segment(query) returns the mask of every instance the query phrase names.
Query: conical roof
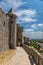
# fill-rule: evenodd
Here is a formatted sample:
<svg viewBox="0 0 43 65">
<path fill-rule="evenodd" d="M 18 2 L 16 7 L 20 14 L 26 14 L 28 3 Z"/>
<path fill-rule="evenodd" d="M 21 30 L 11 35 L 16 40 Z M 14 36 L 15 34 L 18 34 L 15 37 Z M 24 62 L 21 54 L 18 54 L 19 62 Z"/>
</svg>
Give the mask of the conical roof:
<svg viewBox="0 0 43 65">
<path fill-rule="evenodd" d="M 15 14 L 13 8 L 11 8 L 8 13 L 9 14 Z"/>
<path fill-rule="evenodd" d="M 11 8 L 8 13 L 8 15 L 11 15 L 9 16 L 13 15 L 17 18 L 16 14 L 14 12 L 13 8 Z"/>
</svg>

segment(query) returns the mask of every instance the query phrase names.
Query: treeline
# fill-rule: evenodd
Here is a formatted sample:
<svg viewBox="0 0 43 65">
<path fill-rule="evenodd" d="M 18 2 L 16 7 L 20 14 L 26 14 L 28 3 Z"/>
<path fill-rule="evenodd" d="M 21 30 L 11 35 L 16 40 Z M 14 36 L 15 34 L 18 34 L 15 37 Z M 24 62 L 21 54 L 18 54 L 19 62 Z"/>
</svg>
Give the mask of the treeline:
<svg viewBox="0 0 43 65">
<path fill-rule="evenodd" d="M 43 43 L 43 39 L 33 39 L 30 41 L 35 41 L 41 43 Z"/>
<path fill-rule="evenodd" d="M 40 47 L 38 43 L 34 41 L 30 41 L 30 46 L 34 47 L 39 53 L 40 51 Z"/>
</svg>

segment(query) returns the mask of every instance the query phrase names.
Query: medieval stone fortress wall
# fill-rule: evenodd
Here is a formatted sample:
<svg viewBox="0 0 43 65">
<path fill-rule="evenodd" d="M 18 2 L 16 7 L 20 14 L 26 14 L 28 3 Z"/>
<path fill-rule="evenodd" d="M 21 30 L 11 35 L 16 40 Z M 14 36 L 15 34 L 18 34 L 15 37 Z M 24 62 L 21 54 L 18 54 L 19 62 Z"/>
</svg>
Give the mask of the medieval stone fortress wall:
<svg viewBox="0 0 43 65">
<path fill-rule="evenodd" d="M 11 7 L 11 11 L 10 9 L 9 13 L 5 14 L 2 10 L 1 8 L 0 11 L 0 53 L 2 53 L 10 48 L 15 48 L 16 44 L 16 25 L 15 18 L 16 20 L 16 15 L 13 14 L 12 9 Z"/>
<path fill-rule="evenodd" d="M 9 44 L 8 46 L 9 40 L 8 42 L 9 38 L 9 25 L 8 27 L 9 20 L 9 16 L 5 14 L 2 10 L 1 8 L 0 11 L 0 52 L 1 52 L 5 51 L 9 49 Z"/>
<path fill-rule="evenodd" d="M 3 12 L 1 8 L 0 9 L 0 53 L 4 53 L 3 52 L 8 50 L 11 49 L 15 49 L 17 45 L 18 46 L 21 46 L 22 44 L 22 31 L 23 31 L 22 27 L 21 27 L 16 23 L 16 19 L 17 17 L 14 13 L 13 9 L 11 8 L 9 12 L 6 14 Z"/>
</svg>

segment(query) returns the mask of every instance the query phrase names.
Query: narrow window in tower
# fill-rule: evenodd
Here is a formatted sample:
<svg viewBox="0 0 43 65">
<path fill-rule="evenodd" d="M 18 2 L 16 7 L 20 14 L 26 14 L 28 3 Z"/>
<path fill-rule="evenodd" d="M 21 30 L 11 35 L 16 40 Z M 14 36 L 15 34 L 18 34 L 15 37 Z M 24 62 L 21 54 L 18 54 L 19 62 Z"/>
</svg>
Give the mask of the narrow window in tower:
<svg viewBox="0 0 43 65">
<path fill-rule="evenodd" d="M 5 26 L 5 22 L 4 21 L 3 26 Z"/>
<path fill-rule="evenodd" d="M 13 21 L 10 22 L 13 23 Z"/>
</svg>

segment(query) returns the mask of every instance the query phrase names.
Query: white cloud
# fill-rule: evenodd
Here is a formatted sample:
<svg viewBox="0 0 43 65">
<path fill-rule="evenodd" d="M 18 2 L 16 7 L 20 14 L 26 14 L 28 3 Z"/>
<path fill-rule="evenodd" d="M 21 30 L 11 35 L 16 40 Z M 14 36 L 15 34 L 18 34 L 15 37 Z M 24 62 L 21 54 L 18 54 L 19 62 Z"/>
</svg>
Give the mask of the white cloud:
<svg viewBox="0 0 43 65">
<path fill-rule="evenodd" d="M 34 24 L 32 25 L 31 26 L 31 27 L 36 29 L 38 27 L 36 26 L 38 25 Z"/>
<path fill-rule="evenodd" d="M 43 27 L 43 24 L 35 24 L 31 25 L 31 28 L 33 28 L 37 29 L 39 27 Z"/>
<path fill-rule="evenodd" d="M 16 12 L 17 16 L 19 16 L 23 15 L 24 14 L 30 16 L 28 17 L 33 17 L 33 15 L 36 15 L 36 10 L 32 9 L 27 10 L 25 9 L 23 10 L 21 10 Z M 18 14 L 19 14 L 20 15 L 18 15 Z"/>
<path fill-rule="evenodd" d="M 22 2 L 22 0 L 8 0 L 8 3 L 12 6 L 13 6 L 14 9 L 18 9 L 18 7 L 20 7 L 22 5 L 26 4 L 26 2 Z"/>
<path fill-rule="evenodd" d="M 0 4 L 0 6 L 3 10 L 3 8 L 6 9 L 6 7 L 7 7 L 5 2 L 1 1 Z"/>
<path fill-rule="evenodd" d="M 43 24 L 38 24 L 38 26 L 42 27 L 43 25 Z"/>
<path fill-rule="evenodd" d="M 21 18 L 22 21 L 27 22 L 33 22 L 37 21 L 37 20 L 30 17 L 24 17 L 26 18 Z"/>
<path fill-rule="evenodd" d="M 38 20 L 33 17 L 35 17 L 37 12 L 35 12 L 37 11 L 33 9 L 27 10 L 26 9 L 24 10 L 16 11 L 16 15 L 18 16 L 19 20 L 19 21 L 23 21 L 20 23 L 32 22 L 34 22 Z"/>
<path fill-rule="evenodd" d="M 22 0 L 2 0 L 0 3 L 1 5 L 0 6 L 2 7 L 6 6 L 7 7 L 10 6 L 8 7 L 13 7 L 14 10 L 16 10 L 21 6 L 25 4 L 26 4 L 26 2 L 22 2 Z M 4 4 L 4 5 L 3 6 L 3 4 Z M 8 8 L 6 8 L 6 9 L 7 9 Z"/>
<path fill-rule="evenodd" d="M 43 32 L 41 31 L 36 31 L 38 32 L 32 31 L 24 31 L 23 34 L 23 36 L 29 37 L 31 39 L 43 39 Z"/>
<path fill-rule="evenodd" d="M 35 30 L 32 29 L 24 29 L 24 32 L 31 32 Z"/>
</svg>

